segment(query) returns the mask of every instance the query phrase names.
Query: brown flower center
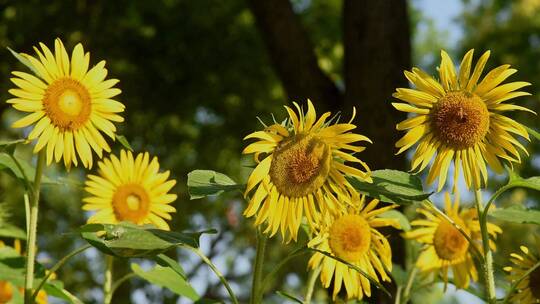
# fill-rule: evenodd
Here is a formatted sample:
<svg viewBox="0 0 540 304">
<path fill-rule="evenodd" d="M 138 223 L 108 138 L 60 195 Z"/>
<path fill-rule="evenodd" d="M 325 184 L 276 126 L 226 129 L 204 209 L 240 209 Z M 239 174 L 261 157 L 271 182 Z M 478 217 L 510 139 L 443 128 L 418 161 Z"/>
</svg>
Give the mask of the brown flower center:
<svg viewBox="0 0 540 304">
<path fill-rule="evenodd" d="M 360 260 L 364 254 L 368 252 L 371 242 L 371 233 L 369 224 L 362 216 L 354 214 L 349 214 L 337 219 L 331 226 L 329 238 L 329 245 L 333 253 L 337 256 L 349 262 L 356 262 Z"/>
<path fill-rule="evenodd" d="M 535 300 L 540 300 L 540 268 L 537 268 L 530 274 L 529 279 L 529 287 L 533 296 L 537 299 Z"/>
<path fill-rule="evenodd" d="M 437 254 L 440 258 L 448 261 L 452 261 L 458 259 L 464 258 L 469 246 L 467 239 L 450 223 L 444 220 L 443 219 L 438 226 L 435 232 L 433 242 L 434 247 Z M 462 227 L 464 227 L 462 221 L 456 219 L 456 222 Z"/>
<path fill-rule="evenodd" d="M 87 89 L 79 81 L 66 77 L 54 81 L 46 90 L 42 101 L 45 112 L 54 125 L 63 130 L 75 130 L 81 127 L 89 119 L 91 111 L 91 98 Z"/>
<path fill-rule="evenodd" d="M 323 185 L 327 178 L 330 168 L 330 150 L 325 143 L 311 135 L 297 135 L 283 142 L 277 147 L 274 153 L 270 169 L 270 176 L 272 181 L 280 192 L 290 197 L 300 197 L 312 193 Z"/>
<path fill-rule="evenodd" d="M 453 148 L 458 149 L 465 149 L 473 146 L 482 140 L 489 130 L 489 112 L 484 102 L 476 95 L 466 92 L 449 92 L 437 102 L 432 113 L 432 125 L 438 138 L 443 142 Z"/>
<path fill-rule="evenodd" d="M 115 216 L 118 221 L 129 221 L 136 224 L 141 224 L 148 214 L 150 203 L 148 194 L 144 188 L 137 184 L 132 183 L 119 186 L 116 191 L 113 197 L 113 209 Z"/>
</svg>

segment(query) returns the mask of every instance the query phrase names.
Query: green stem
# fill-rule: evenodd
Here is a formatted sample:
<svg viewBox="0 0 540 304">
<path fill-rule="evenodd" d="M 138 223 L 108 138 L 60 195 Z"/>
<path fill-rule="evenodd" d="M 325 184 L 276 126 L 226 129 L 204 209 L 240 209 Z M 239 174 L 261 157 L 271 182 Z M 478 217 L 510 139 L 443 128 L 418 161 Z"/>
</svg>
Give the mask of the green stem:
<svg viewBox="0 0 540 304">
<path fill-rule="evenodd" d="M 264 259 L 267 240 L 266 236 L 257 229 L 257 242 L 256 253 L 252 286 L 252 291 L 250 303 L 253 304 L 258 304 L 262 303 L 263 294 L 264 290 L 262 288 L 261 282 L 262 276 Z"/>
<path fill-rule="evenodd" d="M 106 268 L 104 282 L 103 288 L 104 294 L 104 304 L 110 304 L 112 300 L 113 292 L 112 294 L 113 277 L 114 257 L 107 254 L 106 259 Z"/>
<path fill-rule="evenodd" d="M 126 281 L 137 276 L 136 275 L 135 273 L 128 273 L 121 278 L 119 279 L 115 282 L 114 283 L 111 290 L 111 299 L 113 294 L 114 296 L 115 291 Z"/>
<path fill-rule="evenodd" d="M 63 266 L 70 258 L 92 247 L 91 245 L 86 245 L 73 251 L 67 255 L 65 256 L 58 262 L 47 272 L 45 276 L 41 281 L 37 288 L 34 291 L 32 298 L 35 299 L 39 292 L 39 291 L 44 285 L 48 280 L 50 276 Z"/>
<path fill-rule="evenodd" d="M 409 299 L 410 295 L 411 288 L 413 284 L 415 278 L 418 271 L 418 268 L 417 268 L 413 266 L 412 270 L 409 273 L 406 285 L 404 290 L 403 291 L 403 295 L 402 299 L 403 303 L 407 303 Z"/>
<path fill-rule="evenodd" d="M 304 304 L 310 304 L 316 282 L 319 275 L 322 269 L 321 267 L 317 267 L 310 272 L 310 275 L 308 279 L 307 291 L 306 292 Z"/>
<path fill-rule="evenodd" d="M 492 304 L 496 303 L 495 284 L 494 278 L 493 259 L 492 253 L 489 246 L 489 236 L 487 226 L 487 218 L 484 214 L 484 210 L 482 200 L 482 192 L 479 188 L 475 190 L 475 199 L 481 231 L 483 252 L 484 254 L 484 277 L 486 286 L 487 296 L 488 303 Z"/>
<path fill-rule="evenodd" d="M 222 283 L 228 292 L 231 299 L 234 304 L 238 304 L 239 303 L 237 298 L 234 293 L 231 287 L 225 278 L 217 268 L 211 261 L 211 260 L 202 253 L 199 249 L 188 246 L 183 246 L 183 247 L 188 249 L 197 254 L 202 260 L 205 263 L 209 266 L 219 279 Z"/>
<path fill-rule="evenodd" d="M 36 251 L 38 211 L 40 188 L 42 175 L 45 165 L 45 150 L 43 149 L 38 155 L 36 171 L 35 172 L 34 182 L 31 193 L 30 200 L 29 224 L 27 224 L 28 229 L 27 234 L 27 244 L 26 255 L 27 253 L 25 282 L 24 301 L 25 304 L 33 304 L 33 300 L 32 296 L 33 294 L 34 274 Z"/>
</svg>

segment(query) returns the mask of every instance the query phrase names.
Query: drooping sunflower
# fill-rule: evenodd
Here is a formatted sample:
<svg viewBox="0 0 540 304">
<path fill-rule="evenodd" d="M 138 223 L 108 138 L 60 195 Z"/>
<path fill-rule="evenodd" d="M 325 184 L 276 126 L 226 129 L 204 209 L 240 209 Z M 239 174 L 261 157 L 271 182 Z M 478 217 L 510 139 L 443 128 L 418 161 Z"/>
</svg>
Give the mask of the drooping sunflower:
<svg viewBox="0 0 540 304">
<path fill-rule="evenodd" d="M 22 286 L 17 288 L 11 283 L 7 281 L 0 281 L 0 304 L 9 303 L 13 300 L 14 294 L 18 289 L 22 296 L 24 294 L 24 290 Z M 35 300 L 36 304 L 48 304 L 47 294 L 44 290 L 40 290 Z M 22 251 L 20 241 L 16 239 L 13 243 L 13 248 L 18 254 L 22 254 Z M 8 246 L 2 241 L 0 241 L 0 248 L 4 248 Z"/>
<path fill-rule="evenodd" d="M 479 188 L 487 183 L 488 176 L 486 163 L 497 173 L 504 171 L 500 160 L 505 160 L 510 166 L 521 161 L 519 149 L 528 155 L 526 149 L 514 136 L 519 135 L 529 140 L 528 132 L 521 124 L 506 116 L 506 112 L 516 110 L 534 112 L 524 107 L 507 102 L 517 97 L 531 94 L 519 90 L 531 83 L 519 81 L 502 84 L 506 79 L 517 71 L 506 64 L 491 70 L 479 81 L 490 54 L 488 50 L 481 57 L 472 71 L 473 50 L 469 50 L 463 58 L 458 75 L 452 61 L 445 51 L 441 51 L 442 60 L 439 69 L 439 82 L 417 67 L 405 72 L 406 78 L 414 85 L 416 89 L 398 88 L 393 96 L 407 103 L 392 103 L 397 110 L 414 114 L 411 118 L 397 124 L 396 128 L 407 132 L 396 144 L 399 154 L 412 147 L 415 143 L 419 142 L 412 159 L 412 170 L 423 171 L 433 158 L 435 159 L 429 171 L 427 180 L 430 185 L 438 176 L 438 191 L 445 185 L 450 164 L 453 160 L 456 169 L 453 180 L 454 186 L 461 170 L 462 170 L 467 187 Z"/>
<path fill-rule="evenodd" d="M 267 227 L 264 232 L 273 237 L 279 229 L 285 241 L 295 240 L 304 214 L 309 224 L 314 227 L 320 218 L 321 212 L 335 213 L 345 208 L 342 198 L 354 191 L 349 183 L 345 178 L 345 174 L 364 180 L 370 181 L 370 169 L 365 163 L 351 153 L 363 151 L 365 147 L 357 146 L 357 142 L 370 141 L 367 137 L 350 132 L 357 127 L 352 122 L 354 115 L 349 123 L 338 123 L 336 118 L 329 120 L 331 112 L 324 113 L 318 120 L 313 104 L 308 99 L 308 108 L 305 114 L 297 103 L 295 103 L 298 113 L 285 105 L 289 118 L 284 124 L 275 123 L 262 130 L 250 134 L 244 139 L 258 139 L 243 150 L 243 154 L 253 154 L 257 165 L 249 177 L 245 194 L 249 198 L 249 204 L 243 214 L 248 218 L 256 215 L 255 225 L 260 225 L 266 222 Z M 362 170 L 349 166 L 345 162 L 361 164 Z"/>
<path fill-rule="evenodd" d="M 418 228 L 405 233 L 403 237 L 415 240 L 424 245 L 417 261 L 416 266 L 421 272 L 428 273 L 436 272 L 440 274 L 446 285 L 448 281 L 448 271 L 452 270 L 454 285 L 458 288 L 467 288 L 471 280 L 474 282 L 478 280 L 478 273 L 473 260 L 473 249 L 467 239 L 452 223 L 433 211 L 423 207 L 416 210 L 426 218 L 415 220 L 410 223 Z M 477 212 L 475 208 L 460 209 L 459 195 L 456 194 L 454 203 L 452 203 L 448 191 L 445 195 L 445 214 L 459 226 L 473 242 L 474 246 L 481 252 L 481 232 Z M 488 223 L 488 234 L 494 239 L 502 230 L 496 224 Z M 495 242 L 490 238 L 489 245 L 491 249 L 495 251 Z"/>
<path fill-rule="evenodd" d="M 374 280 L 390 281 L 390 277 L 386 274 L 386 270 L 391 271 L 392 267 L 391 257 L 392 253 L 388 240 L 376 228 L 391 226 L 400 229 L 399 223 L 394 219 L 377 217 L 381 214 L 397 206 L 394 205 L 378 208 L 379 200 L 373 200 L 365 205 L 365 196 L 355 201 L 348 211 L 336 217 L 330 216 L 324 216 L 321 228 L 313 239 L 309 242 L 308 246 L 340 258 L 356 266 L 362 270 Z M 320 279 L 324 288 L 329 288 L 333 280 L 333 289 L 332 296 L 334 301 L 344 284 L 348 299 L 362 299 L 365 294 L 368 298 L 371 294 L 371 288 L 369 280 L 357 271 L 345 264 L 316 251 L 307 264 L 310 269 L 321 267 Z"/>
<path fill-rule="evenodd" d="M 540 303 L 540 268 L 537 268 L 529 274 L 525 276 L 526 273 L 536 264 L 540 261 L 537 255 L 533 254 L 526 246 L 519 246 L 523 254 L 513 253 L 512 252 L 510 260 L 514 265 L 505 267 L 504 270 L 510 273 L 509 274 L 508 278 L 512 283 L 524 277 L 517 285 L 517 292 L 511 295 L 511 303 L 525 304 Z"/>
<path fill-rule="evenodd" d="M 117 114 L 124 111 L 124 105 L 112 99 L 122 92 L 114 87 L 118 82 L 117 78 L 105 80 L 107 73 L 104 60 L 89 69 L 90 54 L 84 52 L 83 47 L 80 43 L 75 46 L 70 59 L 66 50 L 60 39 L 55 39 L 54 55 L 45 44 L 40 43 L 41 49 L 34 47 L 37 57 L 23 54 L 35 72 L 36 76 L 24 72 L 14 71 L 11 80 L 18 88 L 9 90 L 8 92 L 16 97 L 6 101 L 19 111 L 31 113 L 18 120 L 13 124 L 13 128 L 21 128 L 33 125 L 32 131 L 28 135 L 29 140 L 38 139 L 33 152 L 36 152 L 46 149 L 47 163 L 58 162 L 63 158 L 65 166 L 68 168 L 73 164 L 77 166 L 79 158 L 84 167 L 89 168 L 93 165 L 92 149 L 101 159 L 103 151 L 110 152 L 110 148 L 102 133 L 115 140 L 116 127 L 112 122 L 122 122 L 124 118 Z"/>
<path fill-rule="evenodd" d="M 168 180 L 170 171 L 159 172 L 159 164 L 156 156 L 151 161 L 148 152 L 138 154 L 135 159 L 131 152 L 122 150 L 118 159 L 114 154 L 98 163 L 99 175 L 89 175 L 84 188 L 91 196 L 83 198 L 83 210 L 96 210 L 97 212 L 88 219 L 88 223 L 102 223 L 115 224 L 123 221 L 127 221 L 139 225 L 152 224 L 163 230 L 169 230 L 169 226 L 164 219 L 169 220 L 173 217 L 169 214 L 177 211 L 170 204 L 176 200 L 177 195 L 168 193 L 175 184 L 176 180 Z"/>
</svg>

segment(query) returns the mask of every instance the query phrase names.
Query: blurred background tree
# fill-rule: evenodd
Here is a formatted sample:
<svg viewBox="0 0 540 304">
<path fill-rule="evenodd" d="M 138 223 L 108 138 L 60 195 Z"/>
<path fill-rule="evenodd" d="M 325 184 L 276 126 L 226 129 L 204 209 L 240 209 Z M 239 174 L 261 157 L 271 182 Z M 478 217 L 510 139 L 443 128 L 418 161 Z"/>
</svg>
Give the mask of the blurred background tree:
<svg viewBox="0 0 540 304">
<path fill-rule="evenodd" d="M 411 60 L 435 74 L 440 47 L 452 47 L 456 61 L 468 47 L 493 50 L 491 67 L 507 61 L 519 69 L 518 77 L 537 84 L 540 67 L 537 54 L 540 50 L 538 1 L 464 1 L 463 17 L 460 22 L 464 37 L 458 45 L 449 44 L 447 32 L 441 30 L 419 9 L 404 0 L 369 1 L 365 0 L 227 0 L 90 1 L 86 0 L 28 1 L 0 0 L 0 46 L 28 53 L 40 41 L 50 45 L 56 37 L 62 38 L 69 50 L 80 41 L 91 54 L 91 65 L 106 59 L 110 77 L 120 79 L 120 100 L 126 104 L 125 122 L 119 128 L 137 152 L 146 150 L 160 158 L 162 167 L 170 169 L 178 182 L 175 191 L 179 194 L 173 226 L 175 230 L 194 230 L 211 226 L 221 231 L 218 236 L 203 238 L 203 250 L 221 267 L 244 303 L 248 296 L 255 239 L 250 220 L 242 219 L 244 203 L 239 195 L 229 195 L 211 200 L 189 201 L 186 186 L 186 174 L 194 169 L 215 169 L 244 182 L 252 161 L 241 157 L 244 136 L 261 126 L 256 118 L 269 122 L 273 112 L 279 120 L 284 117 L 283 104 L 312 98 L 319 112 L 325 110 L 342 111 L 344 119 L 350 118 L 352 106 L 357 107 L 359 132 L 375 140 L 361 156 L 373 169 L 384 168 L 406 169 L 406 159 L 394 156 L 394 144 L 400 134 L 395 131 L 395 123 L 404 118 L 389 105 L 394 88 L 408 86 L 401 71 L 411 67 Z M 85 222 L 87 215 L 80 208 L 85 171 L 74 169 L 67 176 L 71 183 L 46 188 L 40 222 L 39 259 L 48 266 L 84 242 L 68 234 Z M 100 303 L 103 266 L 98 252 L 89 251 L 66 265 L 58 274 L 68 289 L 81 297 L 85 303 Z M 133 280 L 116 293 L 114 303 L 175 303 L 179 300 L 171 293 Z M 208 298 L 227 298 L 218 280 L 194 257 L 179 251 L 178 257 L 188 272 L 197 290 Z M 0 200 L 12 216 L 11 221 L 23 228 L 22 190 L 9 175 L 0 174 Z M 300 295 L 306 278 L 306 256 L 289 266 L 273 284 L 272 291 L 285 290 Z M 6 51 L 0 51 L 0 97 L 5 101 L 12 86 L 9 80 L 10 71 L 25 69 Z M 21 134 L 9 127 L 19 114 L 0 103 L 2 138 L 18 138 Z M 293 245 L 271 247 L 266 264 L 269 268 L 293 249 Z M 532 157 L 531 162 L 523 166 L 523 175 L 538 175 L 539 165 L 538 157 Z M 539 119 L 526 115 L 518 119 L 537 129 Z M 66 173 L 53 167 L 47 173 L 55 178 L 66 178 Z M 538 100 L 532 96 L 524 104 L 538 111 Z M 127 272 L 126 262 L 118 265 L 117 273 Z M 29 147 L 17 152 L 30 158 Z M 269 302 L 282 303 L 283 299 L 271 296 Z M 404 256 L 396 246 L 395 255 L 398 260 Z M 316 297 L 323 300 L 327 295 L 321 291 Z M 538 151 L 537 144 L 531 147 L 531 152 Z M 271 244 L 278 245 L 282 241 L 275 239 Z"/>
</svg>

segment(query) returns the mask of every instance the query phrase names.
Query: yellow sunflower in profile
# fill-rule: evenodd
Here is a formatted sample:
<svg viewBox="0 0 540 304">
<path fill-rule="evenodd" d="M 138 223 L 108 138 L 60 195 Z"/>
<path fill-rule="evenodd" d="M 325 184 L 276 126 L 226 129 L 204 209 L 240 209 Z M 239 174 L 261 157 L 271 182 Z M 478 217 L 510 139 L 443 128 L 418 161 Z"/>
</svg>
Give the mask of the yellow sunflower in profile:
<svg viewBox="0 0 540 304">
<path fill-rule="evenodd" d="M 375 280 L 390 281 L 390 277 L 386 274 L 386 270 L 391 271 L 392 267 L 391 258 L 392 254 L 390 245 L 386 237 L 379 232 L 377 228 L 391 226 L 400 229 L 399 223 L 393 219 L 381 218 L 376 216 L 396 207 L 395 205 L 378 208 L 379 200 L 373 200 L 366 204 L 363 196 L 357 204 L 353 204 L 348 211 L 335 218 L 330 216 L 324 217 L 321 227 L 316 236 L 309 242 L 308 246 L 340 258 L 358 267 Z M 370 282 L 365 276 L 345 264 L 318 252 L 309 259 L 308 268 L 313 269 L 321 267 L 320 279 L 324 288 L 329 288 L 333 280 L 333 289 L 332 296 L 334 301 L 344 284 L 348 299 L 362 299 L 364 294 L 369 297 L 371 293 Z"/>
<path fill-rule="evenodd" d="M 0 281 L 0 304 L 9 303 L 13 299 L 14 293 L 16 289 L 10 282 L 6 281 Z M 44 290 L 40 290 L 35 300 L 36 304 L 48 304 L 47 294 Z M 22 254 L 21 245 L 19 240 L 15 240 L 13 244 L 13 248 L 17 253 Z M 24 293 L 24 289 L 21 287 L 17 288 L 20 292 L 22 297 Z M 2 241 L 0 241 L 0 248 L 6 247 L 5 243 Z"/>
<path fill-rule="evenodd" d="M 110 152 L 110 147 L 101 133 L 105 134 L 114 140 L 116 128 L 113 122 L 122 122 L 123 118 L 116 114 L 124 111 L 124 105 L 112 99 L 122 91 L 114 87 L 119 81 L 115 79 L 104 80 L 107 75 L 104 60 L 89 69 L 90 53 L 85 53 L 81 44 L 76 45 L 70 59 L 65 48 L 60 39 L 55 39 L 54 55 L 46 45 L 40 43 L 41 49 L 34 47 L 37 57 L 24 54 L 38 77 L 22 72 L 14 71 L 11 81 L 19 88 L 8 90 L 15 97 L 7 101 L 17 110 L 30 113 L 14 123 L 13 128 L 21 128 L 34 125 L 32 130 L 28 135 L 29 140 L 38 139 L 33 152 L 37 153 L 46 147 L 47 165 L 54 161 L 59 163 L 63 157 L 65 166 L 69 168 L 72 163 L 77 166 L 79 158 L 84 167 L 89 168 L 93 166 L 92 149 L 101 159 L 103 151 Z"/>
<path fill-rule="evenodd" d="M 247 218 L 256 215 L 255 225 L 260 225 L 266 221 L 267 228 L 264 232 L 272 236 L 279 230 L 286 241 L 295 240 L 303 215 L 306 215 L 308 222 L 313 228 L 319 220 L 321 212 L 332 214 L 344 209 L 343 198 L 349 195 L 354 190 L 345 178 L 345 174 L 364 180 L 370 181 L 370 171 L 367 165 L 351 153 L 366 149 L 354 143 L 362 141 L 370 141 L 367 137 L 349 132 L 357 127 L 351 123 L 338 123 L 337 118 L 329 119 L 331 112 L 324 113 L 318 120 L 313 104 L 308 99 L 308 108 L 305 114 L 298 104 L 294 103 L 298 113 L 285 105 L 290 118 L 281 124 L 276 123 L 248 135 L 244 139 L 258 139 L 243 150 L 244 154 L 253 154 L 257 165 L 248 179 L 245 195 L 250 197 L 248 206 L 244 213 Z M 347 165 L 346 162 L 361 164 L 362 170 Z"/>
<path fill-rule="evenodd" d="M 159 164 L 156 156 L 151 161 L 148 153 L 140 153 L 134 158 L 133 154 L 129 151 L 122 150 L 118 159 L 114 154 L 98 163 L 99 175 L 88 175 L 88 179 L 85 184 L 85 189 L 91 196 L 84 198 L 83 210 L 96 210 L 97 212 L 88 219 L 88 223 L 97 223 L 114 224 L 125 221 L 133 223 L 137 225 L 152 224 L 163 230 L 169 230 L 169 226 L 164 219 L 169 220 L 173 217 L 169 214 L 177 211 L 171 204 L 177 199 L 177 195 L 168 193 L 172 187 L 176 184 L 176 180 L 168 180 L 170 173 L 169 171 L 159 173 Z"/>
<path fill-rule="evenodd" d="M 397 110 L 414 114 L 412 117 L 398 124 L 396 129 L 408 131 L 396 144 L 400 154 L 419 142 L 412 159 L 412 170 L 423 171 L 430 162 L 435 157 L 427 178 L 429 184 L 439 177 L 438 188 L 439 192 L 445 184 L 450 164 L 453 160 L 456 169 L 454 175 L 454 186 L 462 168 L 467 187 L 479 188 L 487 183 L 488 176 L 486 163 L 497 173 L 504 171 L 500 160 L 506 160 L 510 166 L 521 161 L 519 149 L 528 154 L 525 148 L 514 136 L 518 135 L 530 140 L 527 131 L 519 122 L 505 116 L 506 112 L 516 110 L 534 112 L 524 107 L 507 102 L 513 98 L 531 94 L 517 90 L 531 84 L 522 81 L 500 84 L 517 71 L 508 65 L 502 65 L 490 71 L 479 81 L 490 53 L 485 52 L 472 70 L 473 49 L 464 56 L 458 75 L 451 60 L 445 51 L 441 52 L 442 59 L 439 69 L 439 82 L 418 68 L 413 68 L 411 72 L 405 70 L 405 76 L 416 88 L 398 88 L 393 96 L 407 103 L 392 103 Z"/>
<path fill-rule="evenodd" d="M 413 220 L 410 225 L 419 227 L 403 234 L 405 238 L 416 240 L 424 245 L 416 264 L 419 270 L 424 273 L 439 272 L 446 284 L 448 280 L 448 270 L 452 270 L 454 285 L 458 288 L 467 288 L 471 281 L 478 281 L 478 274 L 472 256 L 473 249 L 467 239 L 455 226 L 438 214 L 426 208 L 420 208 L 416 211 L 425 216 L 425 219 Z M 472 208 L 459 211 L 459 196 L 457 194 L 453 205 L 449 193 L 445 193 L 445 214 L 459 226 L 473 242 L 477 249 L 481 252 L 481 232 L 476 209 Z M 488 233 L 493 238 L 502 231 L 496 224 L 488 223 Z M 495 243 L 490 238 L 489 245 L 491 249 L 495 251 Z"/>
<path fill-rule="evenodd" d="M 510 259 L 514 266 L 508 266 L 503 269 L 509 273 L 508 279 L 513 283 L 522 278 L 524 278 L 517 284 L 517 292 L 511 296 L 511 303 L 527 304 L 540 303 L 540 268 L 537 268 L 529 274 L 525 275 L 532 267 L 540 261 L 540 259 L 525 246 L 519 246 L 523 254 L 512 253 Z"/>
</svg>

